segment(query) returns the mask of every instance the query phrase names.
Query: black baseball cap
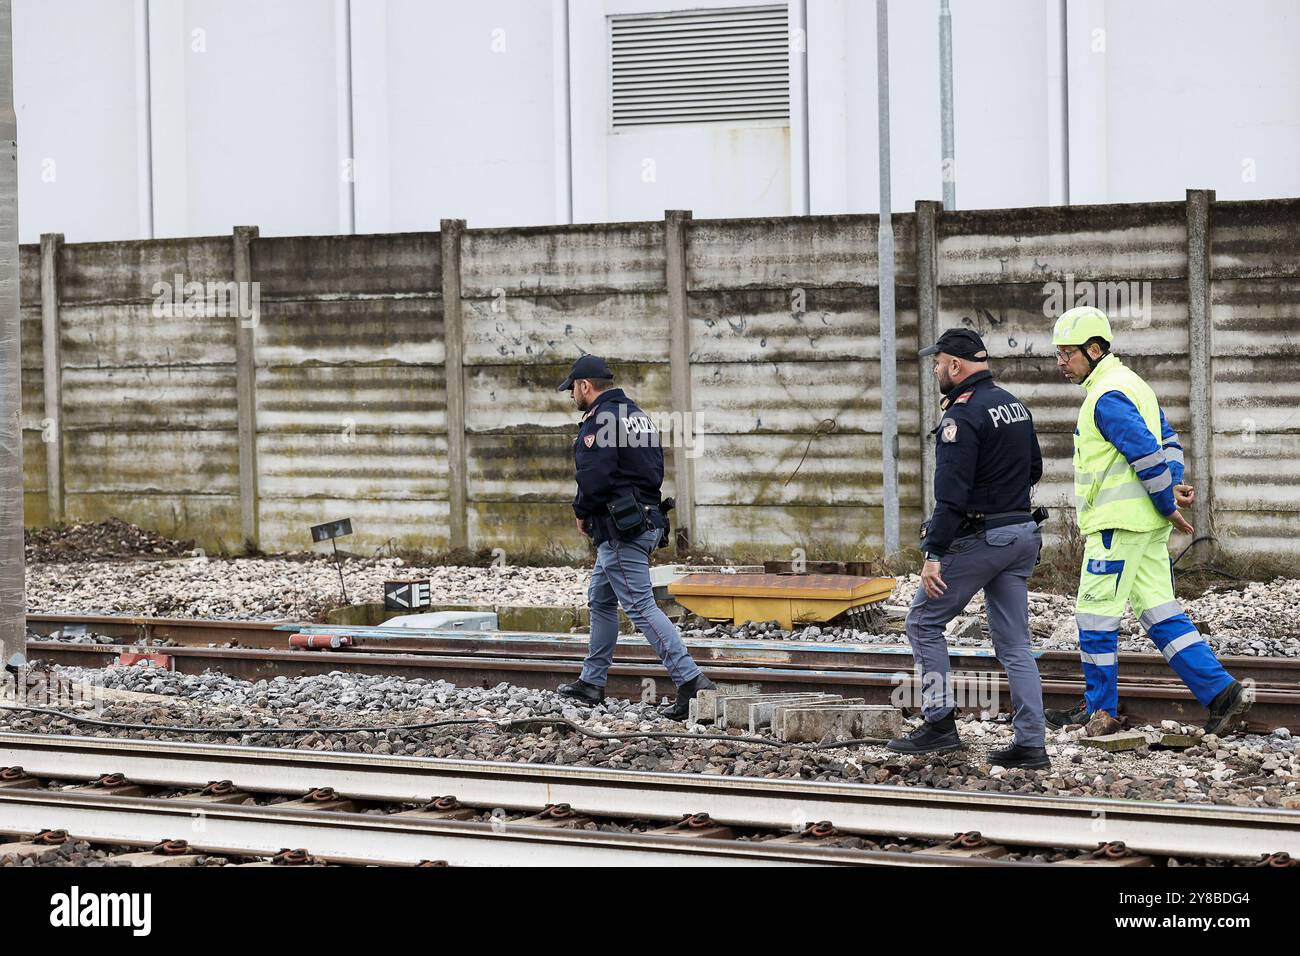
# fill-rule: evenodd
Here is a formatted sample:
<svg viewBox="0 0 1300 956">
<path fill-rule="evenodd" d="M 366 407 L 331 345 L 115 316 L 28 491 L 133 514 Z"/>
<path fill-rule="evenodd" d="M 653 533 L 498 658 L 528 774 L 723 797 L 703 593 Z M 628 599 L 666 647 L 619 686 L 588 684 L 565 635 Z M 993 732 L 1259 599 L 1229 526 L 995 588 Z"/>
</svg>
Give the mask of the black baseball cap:
<svg viewBox="0 0 1300 956">
<path fill-rule="evenodd" d="M 575 380 L 584 379 L 602 379 L 613 380 L 613 374 L 605 360 L 601 357 L 589 354 L 581 356 L 574 364 L 567 378 L 557 387 L 557 391 L 565 391 L 571 389 Z"/>
<path fill-rule="evenodd" d="M 962 328 L 945 330 L 934 345 L 920 350 L 919 355 L 923 357 L 933 355 L 941 352 L 960 358 L 978 361 L 988 360 L 988 353 L 980 336 L 970 329 Z"/>
</svg>

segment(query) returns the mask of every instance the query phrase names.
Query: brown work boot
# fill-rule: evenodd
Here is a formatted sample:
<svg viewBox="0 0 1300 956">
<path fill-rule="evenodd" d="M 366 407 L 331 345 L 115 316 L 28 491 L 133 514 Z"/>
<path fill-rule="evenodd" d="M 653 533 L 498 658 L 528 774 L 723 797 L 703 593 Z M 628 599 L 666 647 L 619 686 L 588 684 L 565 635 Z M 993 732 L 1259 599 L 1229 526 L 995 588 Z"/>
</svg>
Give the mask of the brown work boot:
<svg viewBox="0 0 1300 956">
<path fill-rule="evenodd" d="M 1098 710 L 1091 715 L 1086 725 L 1083 736 L 1092 737 L 1099 737 L 1119 732 L 1121 728 L 1119 721 L 1107 712 Z"/>
</svg>

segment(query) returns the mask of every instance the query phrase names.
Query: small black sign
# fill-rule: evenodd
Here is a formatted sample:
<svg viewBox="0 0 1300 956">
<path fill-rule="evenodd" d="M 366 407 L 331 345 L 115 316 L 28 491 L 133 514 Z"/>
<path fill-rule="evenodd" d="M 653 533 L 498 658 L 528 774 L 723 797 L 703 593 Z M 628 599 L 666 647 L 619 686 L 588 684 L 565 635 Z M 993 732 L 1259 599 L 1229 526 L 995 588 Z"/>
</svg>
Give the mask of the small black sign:
<svg viewBox="0 0 1300 956">
<path fill-rule="evenodd" d="M 413 580 L 409 581 L 384 581 L 384 604 L 386 610 L 415 610 L 428 608 L 431 604 L 431 582 L 427 580 Z"/>
<path fill-rule="evenodd" d="M 335 521 L 325 523 L 311 527 L 312 540 L 317 543 L 343 536 L 352 535 L 352 529 L 350 518 L 346 518 Z"/>
</svg>

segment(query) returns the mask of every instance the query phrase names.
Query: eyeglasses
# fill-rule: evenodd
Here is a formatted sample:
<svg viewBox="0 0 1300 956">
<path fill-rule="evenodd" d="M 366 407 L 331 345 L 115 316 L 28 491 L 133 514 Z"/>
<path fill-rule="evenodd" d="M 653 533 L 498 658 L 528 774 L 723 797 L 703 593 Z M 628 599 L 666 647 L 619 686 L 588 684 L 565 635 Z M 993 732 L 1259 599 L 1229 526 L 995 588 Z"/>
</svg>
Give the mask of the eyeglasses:
<svg viewBox="0 0 1300 956">
<path fill-rule="evenodd" d="M 1068 362 L 1072 357 L 1075 354 L 1083 350 L 1079 348 L 1069 348 L 1065 349 L 1057 349 L 1056 353 L 1058 360 L 1064 361 Z"/>
</svg>

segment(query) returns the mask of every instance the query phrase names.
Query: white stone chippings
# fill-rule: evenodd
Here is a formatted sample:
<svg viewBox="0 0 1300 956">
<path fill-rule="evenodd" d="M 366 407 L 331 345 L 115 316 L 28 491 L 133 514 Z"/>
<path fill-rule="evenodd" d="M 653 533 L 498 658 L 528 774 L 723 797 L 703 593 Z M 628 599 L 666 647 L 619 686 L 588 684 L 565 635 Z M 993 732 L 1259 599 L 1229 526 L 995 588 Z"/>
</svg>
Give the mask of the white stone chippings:
<svg viewBox="0 0 1300 956">
<path fill-rule="evenodd" d="M 905 784 L 974 790 L 1033 792 L 1254 806 L 1288 806 L 1295 799 L 1300 770 L 1300 741 L 1275 735 L 1202 736 L 1199 745 L 1185 750 L 1143 749 L 1113 753 L 1077 746 L 1079 729 L 1055 733 L 1049 740 L 1050 771 L 1025 771 L 995 766 L 991 752 L 1012 743 L 1008 720 L 958 718 L 965 751 L 935 759 L 902 757 L 878 746 L 816 752 L 794 748 L 757 748 L 701 740 L 649 741 L 631 736 L 637 731 L 690 730 L 657 717 L 654 706 L 613 699 L 599 708 L 579 707 L 552 692 L 501 684 L 489 689 L 456 686 L 448 682 L 335 672 L 317 676 L 250 681 L 214 673 L 186 675 L 140 667 L 113 666 L 94 673 L 109 690 L 164 695 L 165 704 L 150 698 L 106 703 L 114 719 L 190 725 L 238 723 L 254 725 L 234 740 L 256 746 L 285 746 L 284 737 L 266 737 L 272 726 L 370 726 L 378 729 L 328 738 L 323 734 L 295 737 L 289 747 L 533 762 L 578 763 L 639 769 Z M 583 738 L 559 729 L 508 733 L 469 729 L 406 733 L 390 725 L 471 716 L 497 720 L 551 715 L 567 717 L 595 731 L 627 735 L 616 742 Z M 53 718 L 0 711 L 0 724 L 27 732 L 69 732 Z M 58 668 L 60 674 L 77 682 L 93 674 L 80 668 Z M 1134 729 L 1159 737 L 1160 729 L 1148 726 Z M 1178 725 L 1178 732 L 1195 736 L 1193 726 Z M 155 733 L 131 731 L 131 736 L 151 738 Z"/>
<path fill-rule="evenodd" d="M 314 620 L 325 610 L 342 604 L 338 571 L 330 557 L 314 555 L 304 559 L 213 559 L 65 564 L 30 564 L 26 575 L 29 612 L 72 611 L 201 618 Z M 380 602 L 384 580 L 430 579 L 433 604 L 585 606 L 589 571 L 565 567 L 419 567 L 407 565 L 395 557 L 371 560 L 347 559 L 342 566 L 350 603 Z"/>
</svg>

